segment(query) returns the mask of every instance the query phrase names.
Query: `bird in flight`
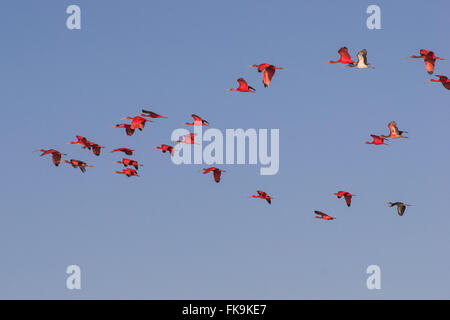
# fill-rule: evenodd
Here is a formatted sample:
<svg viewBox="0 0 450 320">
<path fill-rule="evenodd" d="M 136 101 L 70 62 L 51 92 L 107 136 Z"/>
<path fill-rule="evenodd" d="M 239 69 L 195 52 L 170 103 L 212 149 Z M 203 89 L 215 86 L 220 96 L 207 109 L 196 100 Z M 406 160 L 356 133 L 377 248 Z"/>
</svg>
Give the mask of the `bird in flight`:
<svg viewBox="0 0 450 320">
<path fill-rule="evenodd" d="M 333 220 L 337 218 L 330 216 L 327 214 L 323 212 L 315 210 L 314 213 L 317 215 L 314 218 L 326 220 Z"/>
<path fill-rule="evenodd" d="M 391 121 L 388 125 L 388 127 L 390 131 L 389 135 L 383 135 L 383 137 L 388 138 L 396 139 L 397 138 L 408 138 L 408 137 L 401 135 L 404 133 L 409 133 L 406 131 L 401 131 L 399 130 L 395 121 Z"/>
<path fill-rule="evenodd" d="M 62 155 L 68 155 L 63 153 L 62 153 L 54 149 L 44 150 L 46 149 L 41 149 L 33 151 L 36 152 L 41 152 L 43 153 L 39 156 L 45 156 L 43 155 L 51 154 L 52 156 L 52 160 L 55 166 L 59 166 L 59 163 L 60 165 Z"/>
<path fill-rule="evenodd" d="M 373 139 L 373 141 L 372 142 L 366 141 L 365 144 L 383 145 L 389 145 L 385 143 L 384 140 L 388 140 L 382 135 L 375 135 L 371 134 L 371 136 Z"/>
<path fill-rule="evenodd" d="M 350 54 L 348 53 L 348 49 L 347 47 L 343 47 L 338 50 L 338 53 L 340 56 L 339 60 L 333 61 L 331 60 L 324 63 L 328 63 L 332 64 L 336 63 L 349 64 L 354 63 L 356 62 L 352 60 Z"/>
<path fill-rule="evenodd" d="M 90 142 L 89 142 L 91 147 L 94 154 L 94 155 L 99 156 L 102 148 L 103 148 L 105 147 L 98 144 Z"/>
<path fill-rule="evenodd" d="M 400 202 L 387 202 L 386 205 L 387 203 L 390 207 L 397 206 L 397 211 L 399 216 L 403 216 L 404 213 L 406 209 L 406 206 L 412 206 L 412 205 Z"/>
<path fill-rule="evenodd" d="M 114 163 L 122 164 L 126 167 L 131 166 L 135 167 L 136 170 L 140 169 L 139 168 L 139 166 L 143 166 L 143 165 L 138 163 L 138 161 L 126 158 L 123 158 L 122 161 L 115 161 Z"/>
<path fill-rule="evenodd" d="M 163 118 L 167 119 L 167 117 L 159 115 L 159 114 L 153 112 L 148 110 L 142 109 L 142 113 L 143 113 L 145 114 L 141 114 L 141 116 L 154 118 Z"/>
<path fill-rule="evenodd" d="M 77 137 L 76 135 L 77 141 L 72 141 L 67 144 L 81 144 L 83 149 L 86 148 L 90 150 L 91 148 L 91 143 L 85 137 L 77 135 Z"/>
<path fill-rule="evenodd" d="M 281 70 L 284 68 L 280 67 L 277 67 L 273 65 L 265 63 L 260 63 L 262 64 L 255 64 L 248 66 L 251 67 L 256 67 L 258 71 L 259 72 L 263 72 L 263 81 L 264 87 L 268 87 L 277 69 Z"/>
<path fill-rule="evenodd" d="M 72 165 L 74 169 L 78 167 L 84 174 L 86 171 L 86 167 L 93 167 L 93 165 L 88 165 L 84 162 L 79 160 L 71 159 L 70 161 L 64 160 L 64 162 L 65 162 Z"/>
<path fill-rule="evenodd" d="M 117 124 L 112 127 L 121 128 L 125 128 L 125 131 L 128 136 L 132 136 L 134 134 L 135 130 L 136 129 L 131 129 L 131 124 Z"/>
<path fill-rule="evenodd" d="M 270 205 L 271 203 L 272 197 L 267 194 L 266 192 L 259 190 L 257 190 L 258 195 L 253 195 L 250 197 L 255 198 L 265 199 Z"/>
<path fill-rule="evenodd" d="M 164 153 L 168 151 L 172 156 L 176 150 L 171 146 L 166 144 L 161 144 L 161 146 L 154 147 L 154 149 L 159 149 Z"/>
<path fill-rule="evenodd" d="M 149 120 L 139 116 L 132 117 L 128 116 L 123 118 L 120 120 L 131 119 L 132 121 L 130 125 L 130 129 L 138 129 L 141 131 L 144 129 L 146 121 L 147 122 L 152 122 L 152 120 Z"/>
<path fill-rule="evenodd" d="M 134 150 L 135 149 L 123 148 L 119 148 L 112 150 L 111 153 L 114 152 L 123 152 L 127 155 L 132 155 Z"/>
<path fill-rule="evenodd" d="M 435 66 L 435 61 L 438 60 L 445 60 L 445 59 L 435 56 L 434 52 L 432 51 L 427 50 L 423 49 L 420 49 L 420 55 L 418 56 L 413 55 L 405 58 L 405 59 L 412 58 L 423 58 L 425 63 L 426 69 L 428 73 L 429 74 L 433 74 Z"/>
<path fill-rule="evenodd" d="M 357 53 L 357 56 L 358 60 L 355 64 L 355 62 L 347 64 L 346 66 L 349 67 L 355 67 L 361 69 L 375 69 L 375 67 L 370 66 L 367 61 L 367 51 L 368 50 L 364 49 Z"/>
<path fill-rule="evenodd" d="M 212 171 L 213 173 L 214 181 L 217 183 L 219 183 L 221 178 L 221 173 L 227 171 L 223 170 L 213 167 L 209 167 L 211 168 L 204 168 L 200 170 L 203 170 L 203 174 L 206 174 Z"/>
<path fill-rule="evenodd" d="M 335 195 L 339 198 L 339 199 L 343 197 L 344 197 L 346 203 L 348 207 L 350 207 L 352 198 L 352 197 L 357 195 L 353 194 L 352 194 L 348 192 L 344 191 L 337 191 L 339 192 L 332 194 Z"/>
<path fill-rule="evenodd" d="M 184 135 L 184 140 L 178 140 L 173 142 L 180 143 L 191 144 L 195 144 L 199 145 L 199 143 L 197 143 L 194 141 L 197 134 L 193 133 L 189 133 L 189 134 Z"/>
<path fill-rule="evenodd" d="M 116 171 L 112 173 L 119 174 L 123 174 L 127 176 L 128 178 L 132 176 L 138 176 L 139 178 L 139 175 L 138 175 L 136 170 L 131 168 L 126 168 L 128 169 L 124 169 L 121 171 Z"/>
<path fill-rule="evenodd" d="M 254 93 L 256 91 L 253 87 L 249 86 L 247 82 L 242 78 L 240 78 L 238 79 L 239 87 L 237 88 L 231 88 L 226 91 L 233 91 L 246 92 L 250 92 Z"/>
<path fill-rule="evenodd" d="M 427 80 L 430 82 L 441 82 L 444 87 L 448 90 L 450 90 L 450 80 L 447 76 L 439 75 L 435 75 L 440 78 L 438 79 L 440 80 L 434 79 Z"/>
<path fill-rule="evenodd" d="M 183 124 L 187 125 L 204 126 L 209 126 L 209 122 L 194 114 L 190 115 L 193 117 L 194 121 L 191 123 L 186 122 Z"/>
</svg>

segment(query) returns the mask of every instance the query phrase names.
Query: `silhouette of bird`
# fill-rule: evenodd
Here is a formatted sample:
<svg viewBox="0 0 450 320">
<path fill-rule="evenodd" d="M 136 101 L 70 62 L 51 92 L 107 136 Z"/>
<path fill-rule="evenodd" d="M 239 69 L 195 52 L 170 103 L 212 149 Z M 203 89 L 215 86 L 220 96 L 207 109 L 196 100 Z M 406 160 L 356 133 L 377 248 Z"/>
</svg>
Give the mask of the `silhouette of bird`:
<svg viewBox="0 0 450 320">
<path fill-rule="evenodd" d="M 115 149 L 111 151 L 111 153 L 114 152 L 123 152 L 127 155 L 132 155 L 134 150 L 135 149 L 123 148 L 117 148 L 119 149 Z"/>
<path fill-rule="evenodd" d="M 164 153 L 168 151 L 172 156 L 176 150 L 177 149 L 173 149 L 175 148 L 171 146 L 166 144 L 161 144 L 161 146 L 154 147 L 154 149 L 159 149 Z"/>
<path fill-rule="evenodd" d="M 336 63 L 349 64 L 354 63 L 356 62 L 352 60 L 350 54 L 348 53 L 348 49 L 347 47 L 343 47 L 338 50 L 338 53 L 340 56 L 339 60 L 333 61 L 331 60 L 324 63 L 328 63 L 332 64 Z"/>
<path fill-rule="evenodd" d="M 84 162 L 79 160 L 71 159 L 70 161 L 64 160 L 64 162 L 65 162 L 72 165 L 74 169 L 75 168 L 79 168 L 84 174 L 86 171 L 86 167 L 93 167 L 93 165 L 88 165 Z"/>
<path fill-rule="evenodd" d="M 239 84 L 239 87 L 235 89 L 236 88 L 231 88 L 226 91 L 233 91 L 246 92 L 250 92 L 254 93 L 256 91 L 253 87 L 249 86 L 247 82 L 242 78 L 240 78 L 237 80 Z"/>
<path fill-rule="evenodd" d="M 313 212 L 318 216 L 315 216 L 315 218 L 326 220 L 333 220 L 337 218 L 330 216 L 327 214 L 323 212 L 319 211 L 318 212 L 317 210 Z"/>
<path fill-rule="evenodd" d="M 39 156 L 45 156 L 43 155 L 51 154 L 52 156 L 52 160 L 55 166 L 59 166 L 59 163 L 60 165 L 62 155 L 68 155 L 63 153 L 62 153 L 54 149 L 44 150 L 46 149 L 41 149 L 37 150 L 34 150 L 34 152 L 41 152 L 43 153 Z"/>
<path fill-rule="evenodd" d="M 434 52 L 432 51 L 427 50 L 423 49 L 420 49 L 420 55 L 418 56 L 413 55 L 405 58 L 405 59 L 412 58 L 423 58 L 425 63 L 426 69 L 428 73 L 429 74 L 433 74 L 435 66 L 435 61 L 438 60 L 445 60 L 445 59 L 435 56 Z"/>
<path fill-rule="evenodd" d="M 372 142 L 366 141 L 365 144 L 383 145 L 389 145 L 387 144 L 383 141 L 388 139 L 384 137 L 386 136 L 380 135 L 375 135 L 371 134 L 371 136 L 373 139 L 373 141 Z"/>
<path fill-rule="evenodd" d="M 277 67 L 273 65 L 265 63 L 260 63 L 262 64 L 255 64 L 248 66 L 251 67 L 256 67 L 259 73 L 260 72 L 264 71 L 263 74 L 263 81 L 264 87 L 268 87 L 277 69 L 284 69 L 281 67 Z"/>
<path fill-rule="evenodd" d="M 435 75 L 440 78 L 438 79 L 440 80 L 434 79 L 427 80 L 430 82 L 441 82 L 444 87 L 448 90 L 450 90 L 450 79 L 448 79 L 448 77 L 441 75 Z"/>
<path fill-rule="evenodd" d="M 406 131 L 401 131 L 399 130 L 395 121 L 391 121 L 388 125 L 388 127 L 390 130 L 390 131 L 389 135 L 383 135 L 383 137 L 388 138 L 396 139 L 397 138 L 408 138 L 408 137 L 401 135 L 404 133 L 409 133 Z"/>
<path fill-rule="evenodd" d="M 209 122 L 194 114 L 190 115 L 193 117 L 194 121 L 195 122 L 190 123 L 186 122 L 183 124 L 187 125 L 204 126 L 209 126 Z"/>
<path fill-rule="evenodd" d="M 167 119 L 167 117 L 163 116 L 160 115 L 151 111 L 150 111 L 143 109 L 142 108 L 142 112 L 146 114 L 144 116 L 144 114 L 140 116 L 142 116 L 154 118 L 163 118 Z"/>
<path fill-rule="evenodd" d="M 257 198 L 264 199 L 270 204 L 271 204 L 271 200 L 274 198 L 270 196 L 265 192 L 260 190 L 257 190 L 258 195 L 253 195 L 250 197 L 254 198 Z"/>
<path fill-rule="evenodd" d="M 390 207 L 397 206 L 397 211 L 399 216 L 403 216 L 404 213 L 406 209 L 406 206 L 410 206 L 412 205 L 400 202 L 386 202 Z"/>
<path fill-rule="evenodd" d="M 364 49 L 357 53 L 357 56 L 358 60 L 355 64 L 355 62 L 347 64 L 346 66 L 349 67 L 355 67 L 361 69 L 365 69 L 369 68 L 371 69 L 375 69 L 375 67 L 370 66 L 367 61 L 367 51 L 368 50 Z"/>
<path fill-rule="evenodd" d="M 343 197 L 344 197 L 346 203 L 348 207 L 350 207 L 352 198 L 352 197 L 357 195 L 353 194 L 352 194 L 348 192 L 344 191 L 337 191 L 339 192 L 332 194 L 335 195 L 339 198 L 339 199 Z"/>
<path fill-rule="evenodd" d="M 214 181 L 217 183 L 219 183 L 221 178 L 221 173 L 227 171 L 223 170 L 213 167 L 209 167 L 211 168 L 203 168 L 203 174 L 206 174 L 212 171 L 213 173 Z"/>
</svg>

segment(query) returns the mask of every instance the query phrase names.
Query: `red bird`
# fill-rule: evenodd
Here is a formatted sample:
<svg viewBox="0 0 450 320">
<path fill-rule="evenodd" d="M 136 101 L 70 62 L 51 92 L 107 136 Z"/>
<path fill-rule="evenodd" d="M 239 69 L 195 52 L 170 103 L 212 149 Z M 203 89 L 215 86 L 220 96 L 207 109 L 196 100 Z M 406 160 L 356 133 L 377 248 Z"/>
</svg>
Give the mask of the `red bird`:
<svg viewBox="0 0 450 320">
<path fill-rule="evenodd" d="M 228 89 L 227 91 L 233 91 L 246 92 L 250 92 L 254 93 L 256 90 L 252 87 L 248 85 L 246 81 L 242 78 L 239 78 L 238 80 L 239 86 L 237 89 L 233 88 Z"/>
<path fill-rule="evenodd" d="M 346 203 L 349 208 L 351 204 L 352 195 L 353 196 L 357 196 L 354 194 L 350 194 L 349 192 L 343 191 L 337 191 L 339 192 L 332 194 L 335 195 L 339 198 L 339 199 L 343 197 L 344 197 Z"/>
<path fill-rule="evenodd" d="M 272 197 L 267 194 L 267 193 L 263 191 L 257 190 L 258 195 L 253 195 L 250 197 L 255 198 L 265 199 L 270 205 L 271 203 L 271 201 Z"/>
<path fill-rule="evenodd" d="M 126 133 L 128 136 L 132 136 L 134 134 L 135 130 L 136 129 L 131 129 L 131 124 L 116 124 L 118 125 L 114 125 L 113 127 L 120 128 L 125 128 Z"/>
<path fill-rule="evenodd" d="M 227 171 L 223 170 L 213 167 L 209 167 L 211 168 L 203 168 L 203 174 L 206 174 L 212 171 L 213 173 L 214 180 L 217 184 L 218 183 L 220 182 L 221 174 L 222 172 L 226 172 Z"/>
<path fill-rule="evenodd" d="M 105 147 L 98 144 L 90 142 L 90 147 L 91 147 L 94 154 L 94 155 L 99 156 L 102 148 L 103 148 Z"/>
<path fill-rule="evenodd" d="M 389 145 L 384 142 L 384 141 L 386 138 L 382 135 L 375 135 L 371 134 L 371 136 L 373 139 L 373 141 L 372 142 L 366 141 L 365 144 L 383 145 Z"/>
<path fill-rule="evenodd" d="M 352 63 L 356 63 L 356 62 L 352 60 L 347 48 L 348 47 L 343 47 L 338 50 L 338 54 L 340 55 L 340 59 L 335 61 L 330 60 L 330 61 L 324 63 L 330 63 L 332 64 L 337 63 L 348 64 Z"/>
<path fill-rule="evenodd" d="M 134 150 L 135 149 L 123 148 L 117 148 L 119 149 L 115 149 L 110 152 L 123 152 L 127 155 L 132 155 Z"/>
<path fill-rule="evenodd" d="M 163 118 L 167 119 L 167 117 L 163 116 L 160 115 L 151 111 L 150 111 L 143 109 L 142 108 L 142 112 L 146 114 L 144 115 L 143 113 L 141 116 L 149 117 L 154 118 Z"/>
<path fill-rule="evenodd" d="M 91 144 L 85 137 L 76 135 L 77 141 L 67 143 L 70 144 L 81 144 L 83 148 L 88 148 L 90 151 L 91 147 Z"/>
<path fill-rule="evenodd" d="M 163 154 L 164 153 L 168 151 L 172 156 L 175 150 L 176 151 L 172 146 L 164 144 L 161 144 L 161 146 L 155 147 L 154 148 L 154 149 L 158 149 L 162 150 Z"/>
<path fill-rule="evenodd" d="M 388 127 L 390 130 L 390 134 L 387 136 L 383 135 L 383 137 L 388 138 L 396 139 L 397 138 L 408 138 L 408 137 L 401 135 L 404 133 L 408 133 L 405 131 L 400 131 L 397 127 L 397 125 L 395 121 L 391 121 L 388 125 Z"/>
<path fill-rule="evenodd" d="M 137 171 L 139 168 L 139 166 L 143 166 L 144 165 L 140 164 L 135 160 L 130 159 L 126 158 L 123 158 L 122 161 L 115 161 L 114 163 L 122 164 L 126 167 L 130 166 L 134 166 Z"/>
<path fill-rule="evenodd" d="M 41 152 L 43 153 L 39 156 L 43 156 L 48 154 L 52 154 L 52 160 L 55 166 L 59 166 L 59 163 L 60 165 L 62 155 L 68 155 L 63 153 L 62 153 L 54 149 L 44 150 L 46 149 L 40 149 L 38 150 L 33 151 L 36 152 Z"/>
<path fill-rule="evenodd" d="M 79 160 L 71 159 L 70 161 L 64 160 L 64 162 L 65 162 L 72 165 L 75 168 L 80 168 L 80 170 L 84 173 L 86 171 L 86 167 L 93 167 L 93 165 L 88 165 L 84 162 Z"/>
<path fill-rule="evenodd" d="M 183 124 L 187 125 L 204 126 L 209 126 L 209 122 L 194 114 L 190 115 L 193 117 L 194 121 L 193 123 L 189 123 L 187 122 Z"/>
<path fill-rule="evenodd" d="M 425 63 L 426 69 L 429 74 L 433 74 L 436 60 L 446 60 L 435 56 L 434 52 L 428 50 L 422 49 L 420 50 L 420 54 L 419 56 L 415 56 L 413 55 L 406 58 L 404 59 L 413 58 L 423 58 Z"/>
<path fill-rule="evenodd" d="M 138 129 L 141 131 L 144 129 L 146 121 L 147 122 L 153 122 L 140 116 L 138 116 L 132 117 L 128 116 L 121 119 L 122 120 L 127 119 L 131 119 L 132 121 L 130 125 L 130 129 Z"/>
<path fill-rule="evenodd" d="M 280 67 L 277 67 L 273 65 L 265 63 L 262 63 L 258 65 L 256 64 L 251 65 L 248 67 L 256 67 L 258 71 L 259 72 L 260 72 L 264 71 L 263 76 L 263 81 L 264 87 L 268 87 L 274 75 L 276 70 L 278 69 L 282 70 L 284 68 Z"/>
<path fill-rule="evenodd" d="M 136 176 L 140 177 L 139 176 L 137 173 L 137 171 L 131 168 L 126 168 L 128 169 L 123 169 L 122 171 L 118 171 L 112 172 L 118 174 L 123 174 L 127 176 L 128 178 L 132 176 Z"/>
<path fill-rule="evenodd" d="M 448 77 L 441 75 L 435 75 L 440 78 L 438 79 L 440 80 L 435 79 L 431 79 L 428 81 L 433 82 L 441 82 L 444 87 L 448 90 L 450 90 L 450 79 L 448 79 Z"/>
<path fill-rule="evenodd" d="M 319 216 L 315 216 L 315 218 L 326 220 L 333 220 L 337 218 L 333 217 L 332 217 L 328 215 L 327 214 L 320 211 L 314 211 L 315 214 Z"/>
<path fill-rule="evenodd" d="M 193 133 L 189 133 L 189 134 L 184 135 L 184 139 L 183 141 L 181 140 L 173 141 L 178 143 L 193 144 L 197 144 L 197 145 L 199 144 L 194 141 L 195 137 L 198 134 Z"/>
</svg>

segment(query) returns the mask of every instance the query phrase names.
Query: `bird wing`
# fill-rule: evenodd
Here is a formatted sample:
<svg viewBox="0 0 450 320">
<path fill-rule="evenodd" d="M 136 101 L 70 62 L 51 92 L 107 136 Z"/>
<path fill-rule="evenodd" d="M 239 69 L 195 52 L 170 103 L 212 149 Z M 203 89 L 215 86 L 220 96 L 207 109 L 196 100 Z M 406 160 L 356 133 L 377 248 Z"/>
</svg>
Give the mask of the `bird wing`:
<svg viewBox="0 0 450 320">
<path fill-rule="evenodd" d="M 429 74 L 433 74 L 434 70 L 435 63 L 435 59 L 428 59 L 426 56 L 425 61 L 425 63 L 426 69 Z"/>
<path fill-rule="evenodd" d="M 320 211 L 314 211 L 314 213 L 323 217 L 325 216 L 329 216 L 328 215 Z"/>
<path fill-rule="evenodd" d="M 213 170 L 213 174 L 215 182 L 218 183 L 220 182 L 221 175 L 221 171 L 219 170 Z"/>
<path fill-rule="evenodd" d="M 263 83 L 265 87 L 268 87 L 276 70 L 274 66 L 270 66 L 264 70 L 263 77 Z"/>
<path fill-rule="evenodd" d="M 344 198 L 346 203 L 349 208 L 351 204 L 352 195 L 347 193 L 347 194 L 344 195 Z"/>
<path fill-rule="evenodd" d="M 390 130 L 390 135 L 399 135 L 399 131 L 397 127 L 397 125 L 395 121 L 391 121 L 388 125 L 388 127 Z"/>
<path fill-rule="evenodd" d="M 257 190 L 257 193 L 262 196 L 265 196 L 267 194 L 263 191 L 259 190 Z"/>
<path fill-rule="evenodd" d="M 59 153 L 52 153 L 52 160 L 55 166 L 59 166 L 59 165 L 61 161 L 61 154 Z"/>
<path fill-rule="evenodd" d="M 159 117 L 161 115 L 154 113 L 154 112 L 143 109 L 142 108 L 142 112 L 148 114 L 150 117 L 155 118 Z"/>
<path fill-rule="evenodd" d="M 397 204 L 398 215 L 401 216 L 404 214 L 406 207 L 404 204 L 399 204 L 398 206 Z"/>
<path fill-rule="evenodd" d="M 348 49 L 347 47 L 343 47 L 338 50 L 338 54 L 340 55 L 341 60 L 351 60 L 351 57 L 349 53 L 348 54 Z"/>
<path fill-rule="evenodd" d="M 236 81 L 238 81 L 239 85 L 238 89 L 243 90 L 248 90 L 249 87 L 247 83 L 243 78 L 240 78 Z"/>
<path fill-rule="evenodd" d="M 420 51 L 419 51 L 422 56 L 425 56 L 429 54 L 429 53 L 434 54 L 433 51 L 431 51 L 424 49 L 420 49 Z"/>
<path fill-rule="evenodd" d="M 358 59 L 358 63 L 360 63 L 362 61 L 365 65 L 369 65 L 367 63 L 367 51 L 368 50 L 364 49 L 359 52 L 358 53 L 357 55 Z"/>
</svg>

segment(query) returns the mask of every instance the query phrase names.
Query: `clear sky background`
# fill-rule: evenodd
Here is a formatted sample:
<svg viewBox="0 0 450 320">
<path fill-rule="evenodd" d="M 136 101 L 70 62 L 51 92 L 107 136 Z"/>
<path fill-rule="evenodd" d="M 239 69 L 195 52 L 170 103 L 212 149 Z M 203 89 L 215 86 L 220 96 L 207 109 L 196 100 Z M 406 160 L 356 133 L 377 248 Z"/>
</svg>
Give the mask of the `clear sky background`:
<svg viewBox="0 0 450 320">
<path fill-rule="evenodd" d="M 1 203 L 0 226 L 0 298 L 71 299 L 450 299 L 449 141 L 450 93 L 440 84 L 429 82 L 422 59 L 401 60 L 426 48 L 450 60 L 448 29 L 449 1 L 297 1 L 8 1 L 0 1 L 1 47 L 0 103 L 2 112 Z M 198 172 L 202 165 L 174 165 L 167 155 L 151 148 L 170 141 L 170 133 L 190 119 L 191 113 L 199 114 L 220 130 L 242 128 L 280 128 L 280 172 L 275 176 L 261 176 L 257 165 L 221 165 L 226 171 L 220 184 Z M 122 117 L 137 114 L 143 106 L 170 118 L 158 120 L 130 138 L 120 129 L 111 128 Z M 375 70 L 359 70 L 321 63 L 338 58 L 337 49 L 346 45 L 353 56 L 364 47 Z M 137 149 L 133 157 L 145 164 L 138 179 L 111 174 L 122 167 L 112 163 L 123 156 L 109 151 L 122 146 Z M 32 150 L 52 147 L 95 166 L 84 174 L 64 163 L 55 168 L 49 156 L 41 157 Z M 392 140 L 389 146 L 364 145 L 371 133 L 388 134 L 387 124 L 393 119 L 411 138 Z M 260 74 L 246 65 L 263 62 L 281 66 L 268 89 L 262 86 Z M 66 290 L 66 268 L 73 263 L 82 267 L 82 290 Z M 66 8 L 73 3 L 82 7 L 82 30 L 66 29 Z M 77 145 L 66 145 L 79 134 L 106 147 L 99 158 Z M 382 30 L 368 30 L 366 8 L 373 3 L 381 7 Z M 381 268 L 381 290 L 366 289 L 366 268 L 373 263 Z M 238 77 L 243 77 L 257 90 L 255 95 L 224 91 L 236 86 Z M 330 194 L 342 189 L 357 194 L 350 208 Z M 401 201 L 413 204 L 402 217 L 384 203 L 388 201 Z M 248 198 L 259 188 L 275 196 L 271 207 L 264 200 Z M 450 61 L 437 61 L 435 74 L 450 75 Z M 332 222 L 314 219 L 313 210 L 321 210 L 338 218 Z"/>
</svg>

